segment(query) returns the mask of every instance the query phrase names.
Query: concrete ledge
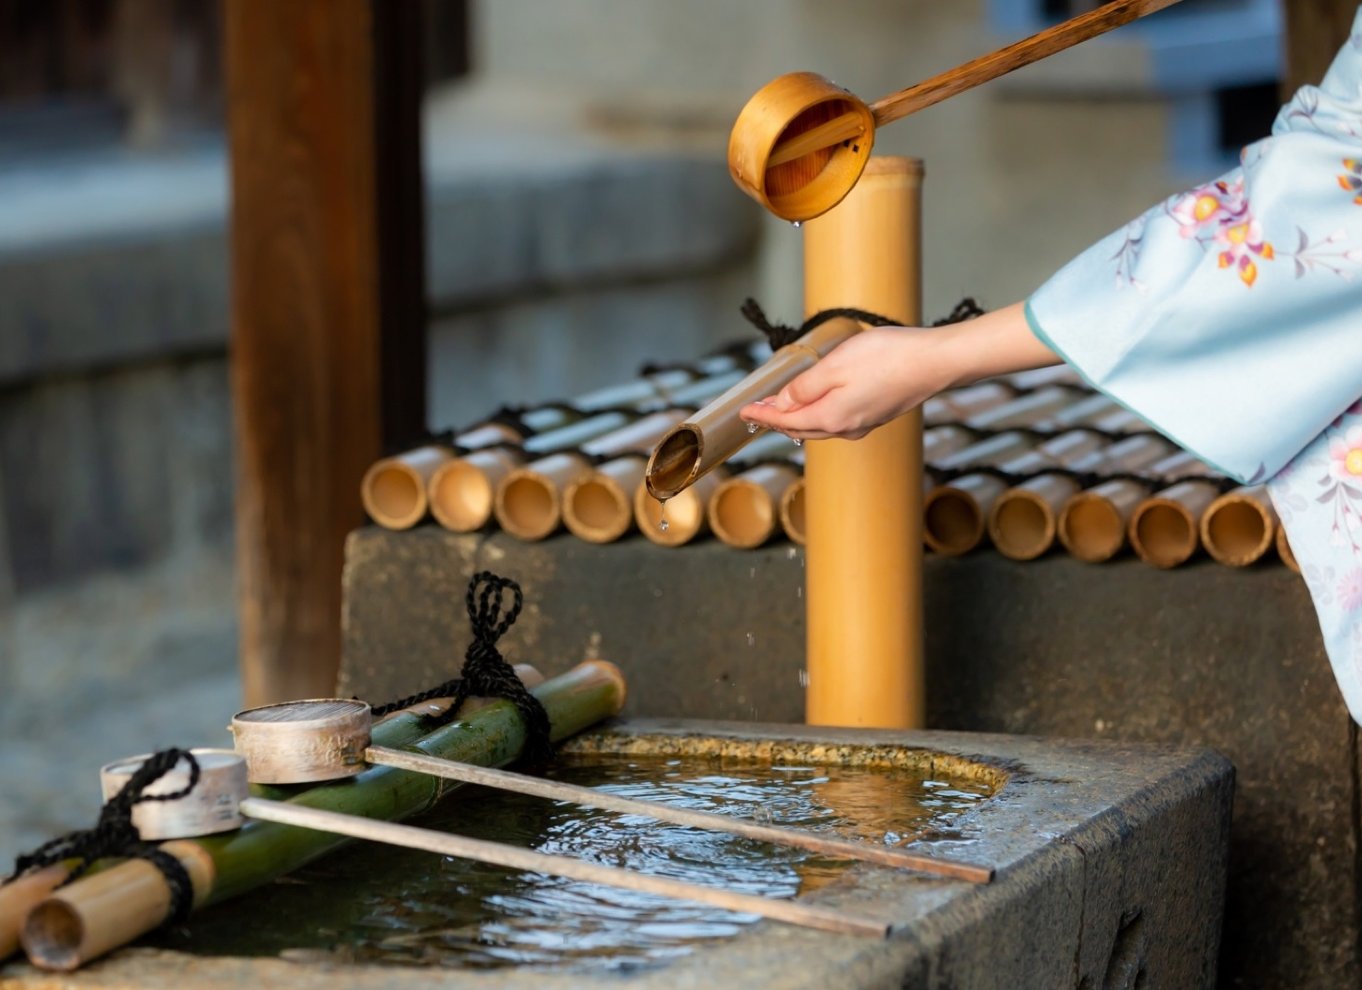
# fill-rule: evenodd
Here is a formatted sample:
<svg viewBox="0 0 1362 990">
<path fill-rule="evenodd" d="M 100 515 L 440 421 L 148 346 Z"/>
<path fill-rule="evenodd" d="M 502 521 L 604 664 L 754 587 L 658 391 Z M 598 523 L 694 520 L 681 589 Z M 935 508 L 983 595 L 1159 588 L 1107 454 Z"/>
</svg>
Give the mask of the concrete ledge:
<svg viewBox="0 0 1362 990">
<path fill-rule="evenodd" d="M 1297 576 L 1277 565 L 1235 571 L 1206 562 L 1164 573 L 1130 560 L 1093 568 L 1061 556 L 1022 565 L 984 552 L 959 559 L 929 558 L 926 569 L 929 726 L 947 729 L 1100 738 L 1212 746 L 1236 763 L 1238 778 L 1222 976 L 1227 984 L 1295 990 L 1356 985 L 1359 979 L 1355 733 L 1328 669 L 1308 596 Z M 666 551 L 637 538 L 601 548 L 567 537 L 523 545 L 501 534 L 459 536 L 428 527 L 396 535 L 372 528 L 351 535 L 346 569 L 342 691 L 382 700 L 454 674 L 468 638 L 462 598 L 468 576 L 483 566 L 522 581 L 528 598 L 526 612 L 504 640 L 507 654 L 554 672 L 598 654 L 621 664 L 631 682 L 629 715 L 802 721 L 804 634 L 801 550 L 784 543 L 745 553 L 711 542 Z"/>
</svg>

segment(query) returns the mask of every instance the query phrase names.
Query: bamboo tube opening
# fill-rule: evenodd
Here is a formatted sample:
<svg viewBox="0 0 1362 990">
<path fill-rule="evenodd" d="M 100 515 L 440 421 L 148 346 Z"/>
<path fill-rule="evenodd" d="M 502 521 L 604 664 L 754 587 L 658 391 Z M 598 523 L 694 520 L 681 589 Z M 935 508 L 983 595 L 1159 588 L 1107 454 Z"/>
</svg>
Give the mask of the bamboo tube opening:
<svg viewBox="0 0 1362 990">
<path fill-rule="evenodd" d="M 399 530 L 410 528 L 420 521 L 427 509 L 427 501 L 422 479 L 411 467 L 396 460 L 377 461 L 366 473 L 361 485 L 361 496 L 366 511 L 375 522 L 388 529 Z"/>
<path fill-rule="evenodd" d="M 689 542 L 707 527 L 706 505 L 708 498 L 722 478 L 722 474 L 712 474 L 701 479 L 693 486 L 665 501 L 654 498 L 642 484 L 636 489 L 634 499 L 634 513 L 638 528 L 649 541 L 663 547 L 676 547 Z"/>
<path fill-rule="evenodd" d="M 1000 498 L 989 520 L 989 532 L 995 548 L 1010 559 L 1022 561 L 1033 560 L 1045 553 L 1052 546 L 1056 533 L 1056 522 L 1054 514 L 1044 499 L 1035 493 L 1015 488 L 1005 497 Z"/>
<path fill-rule="evenodd" d="M 935 552 L 952 556 L 964 554 L 978 545 L 984 533 L 984 517 L 977 502 L 970 494 L 949 487 L 937 487 L 926 496 L 924 515 L 924 540 Z"/>
<path fill-rule="evenodd" d="M 556 530 L 561 518 L 561 508 L 558 490 L 549 479 L 535 471 L 520 469 L 512 473 L 496 492 L 494 510 L 503 529 L 522 540 L 540 540 Z"/>
<path fill-rule="evenodd" d="M 1250 498 L 1231 494 L 1223 497 L 1208 509 L 1202 519 L 1202 536 L 1208 551 L 1217 561 L 1230 566 L 1246 566 L 1256 561 L 1271 547 L 1273 540 L 1273 521 L 1264 506 Z"/>
<path fill-rule="evenodd" d="M 596 475 L 573 485 L 565 494 L 563 511 L 566 523 L 575 536 L 590 542 L 610 542 L 622 536 L 628 529 L 633 519 L 632 507 L 626 494 L 614 480 L 606 476 Z"/>
<path fill-rule="evenodd" d="M 86 927 L 78 910 L 63 900 L 50 898 L 36 905 L 29 913 L 24 928 L 24 947 L 32 962 L 41 968 L 67 972 L 75 970 L 85 961 L 86 955 L 81 952 L 82 945 L 86 940 Z"/>
<path fill-rule="evenodd" d="M 665 435 L 650 458 L 645 476 L 648 491 L 656 499 L 664 500 L 676 495 L 688 487 L 694 479 L 701 462 L 704 446 L 703 432 L 688 424 L 681 424 Z"/>
<path fill-rule="evenodd" d="M 431 478 L 429 496 L 431 513 L 442 526 L 456 532 L 472 532 L 482 528 L 492 518 L 495 492 L 493 481 L 474 459 L 460 459 L 450 461 Z"/>
<path fill-rule="evenodd" d="M 1124 545 L 1126 524 L 1113 504 L 1104 497 L 1083 493 L 1074 497 L 1065 507 L 1059 519 L 1059 538 L 1070 554 L 1085 562 L 1096 563 L 1110 560 Z"/>
<path fill-rule="evenodd" d="M 801 478 L 788 487 L 781 499 L 779 510 L 782 529 L 792 541 L 802 546 L 806 544 L 806 516 L 805 481 Z"/>
<path fill-rule="evenodd" d="M 758 547 L 768 540 L 776 529 L 776 514 L 771 495 L 761 486 L 736 477 L 722 484 L 711 500 L 709 507 L 709 524 L 716 536 L 728 545 L 745 549 Z"/>
<path fill-rule="evenodd" d="M 1198 543 L 1196 524 L 1190 512 L 1176 501 L 1162 498 L 1153 498 L 1141 504 L 1132 517 L 1129 536 L 1137 555 L 1145 562 L 1160 568 L 1172 568 L 1184 563 L 1196 550 Z"/>
</svg>

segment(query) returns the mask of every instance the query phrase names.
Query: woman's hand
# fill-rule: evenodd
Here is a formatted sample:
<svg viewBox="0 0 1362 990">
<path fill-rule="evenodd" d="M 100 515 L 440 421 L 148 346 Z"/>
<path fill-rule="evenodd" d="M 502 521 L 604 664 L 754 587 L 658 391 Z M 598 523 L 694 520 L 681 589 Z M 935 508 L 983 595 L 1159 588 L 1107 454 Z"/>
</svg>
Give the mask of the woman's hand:
<svg viewBox="0 0 1362 990">
<path fill-rule="evenodd" d="M 1056 356 L 1030 333 L 1021 303 L 963 323 L 934 328 L 885 327 L 866 330 L 846 340 L 775 395 L 742 408 L 741 418 L 799 439 L 860 438 L 877 427 L 913 409 L 938 391 L 998 374 L 1056 363 Z"/>
</svg>

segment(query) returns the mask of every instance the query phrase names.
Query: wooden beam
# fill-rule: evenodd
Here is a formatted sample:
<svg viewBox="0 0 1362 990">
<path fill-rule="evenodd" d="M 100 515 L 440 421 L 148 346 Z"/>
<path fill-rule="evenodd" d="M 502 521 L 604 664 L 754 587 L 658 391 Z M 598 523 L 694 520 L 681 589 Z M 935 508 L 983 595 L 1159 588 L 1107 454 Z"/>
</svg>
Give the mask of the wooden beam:
<svg viewBox="0 0 1362 990">
<path fill-rule="evenodd" d="M 1290 0 L 1283 5 L 1286 29 L 1286 77 L 1283 81 L 1283 99 L 1288 99 L 1302 85 L 1317 84 L 1348 37 L 1358 8 L 1356 0 Z"/>
<path fill-rule="evenodd" d="M 242 674 L 247 705 L 332 693 L 339 655 L 340 577 L 345 535 L 363 520 L 357 491 L 363 471 L 389 441 L 414 434 L 424 421 L 424 268 L 419 134 L 420 40 L 415 5 L 369 0 L 291 0 L 287 3 L 224 4 L 229 133 L 231 143 L 232 385 L 237 467 L 237 536 Z"/>
</svg>

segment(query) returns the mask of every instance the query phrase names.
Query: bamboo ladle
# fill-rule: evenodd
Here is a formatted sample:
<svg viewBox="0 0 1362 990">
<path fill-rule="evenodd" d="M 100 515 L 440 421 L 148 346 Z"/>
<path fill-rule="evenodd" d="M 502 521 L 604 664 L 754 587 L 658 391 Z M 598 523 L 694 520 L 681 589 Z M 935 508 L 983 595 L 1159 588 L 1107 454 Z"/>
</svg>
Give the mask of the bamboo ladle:
<svg viewBox="0 0 1362 990">
<path fill-rule="evenodd" d="M 871 152 L 877 128 L 1007 73 L 1178 2 L 1174 0 L 1113 0 L 1088 12 L 866 105 L 856 96 L 814 72 L 784 74 L 763 87 L 743 107 L 731 132 L 728 150 L 729 169 L 740 188 L 778 216 L 795 223 L 816 217 L 836 205 L 855 185 Z"/>
</svg>

